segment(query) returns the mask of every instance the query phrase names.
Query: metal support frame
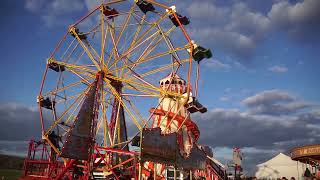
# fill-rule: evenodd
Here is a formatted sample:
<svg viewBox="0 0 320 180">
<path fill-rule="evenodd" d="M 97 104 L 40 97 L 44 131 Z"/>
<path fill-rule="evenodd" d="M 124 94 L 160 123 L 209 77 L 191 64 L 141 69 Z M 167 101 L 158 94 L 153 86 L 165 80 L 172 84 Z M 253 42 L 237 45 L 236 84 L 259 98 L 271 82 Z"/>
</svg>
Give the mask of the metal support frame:
<svg viewBox="0 0 320 180">
<path fill-rule="evenodd" d="M 110 148 L 96 146 L 92 143 L 89 150 L 89 156 L 87 160 L 81 161 L 77 159 L 63 159 L 64 163 L 58 159 L 61 154 L 59 150 L 53 146 L 48 137 L 47 131 L 44 126 L 43 112 L 39 104 L 42 138 L 44 139 L 38 143 L 32 140 L 29 144 L 28 156 L 25 161 L 24 168 L 24 176 L 35 177 L 42 179 L 60 179 L 64 177 L 72 178 L 74 172 L 71 168 L 78 167 L 83 168 L 83 174 L 79 179 L 90 179 L 91 173 L 95 170 L 111 171 L 115 178 L 120 179 L 114 169 L 118 168 L 132 171 L 131 176 L 140 180 L 142 179 L 143 163 L 140 153 L 129 151 L 128 143 Z M 189 36 L 176 13 L 169 7 L 157 2 L 153 0 L 145 0 L 150 3 L 169 11 L 163 14 L 159 13 L 160 19 L 138 38 L 138 35 L 141 29 L 138 28 L 134 43 L 132 43 L 128 51 L 122 54 L 118 54 L 117 46 L 124 31 L 129 21 L 131 15 L 135 15 L 133 6 L 124 23 L 119 37 L 115 39 L 113 51 L 117 58 L 111 65 L 114 69 L 106 69 L 104 50 L 105 49 L 104 28 L 104 16 L 101 16 L 101 48 L 100 63 L 96 60 L 95 55 L 88 43 L 80 38 L 76 30 L 76 26 L 91 15 L 103 7 L 103 4 L 94 9 L 71 26 L 70 30 L 79 44 L 85 51 L 96 68 L 98 72 L 92 71 L 88 68 L 82 68 L 83 71 L 102 75 L 102 80 L 107 81 L 106 83 L 115 96 L 110 123 L 109 125 L 111 134 L 118 134 L 118 139 L 116 144 L 120 144 L 127 141 L 127 131 L 124 116 L 118 124 L 123 127 L 117 128 L 115 121 L 119 121 L 119 114 L 124 113 L 124 109 L 127 110 L 126 106 L 121 100 L 122 83 L 134 83 L 130 79 L 114 77 L 110 79 L 110 74 L 103 74 L 103 73 L 115 71 L 123 71 L 125 67 L 116 67 L 116 63 L 126 57 L 129 60 L 130 55 L 135 49 L 144 44 L 155 35 L 159 35 L 159 31 L 150 37 L 146 37 L 154 27 L 158 26 L 160 22 L 171 13 L 177 21 L 181 30 L 189 45 L 190 51 L 190 55 L 188 59 L 176 62 L 180 65 L 181 62 L 188 63 L 187 92 L 184 105 L 187 102 L 191 93 L 191 76 L 193 60 L 192 58 L 193 44 Z M 141 76 L 133 70 L 137 64 L 161 57 L 167 55 L 165 53 L 159 54 L 151 58 L 146 58 L 156 47 L 158 43 L 150 47 L 151 42 L 145 50 L 143 54 L 138 61 L 129 64 L 128 69 L 135 74 L 134 78 L 143 82 L 135 84 L 150 90 L 162 92 L 157 88 L 153 86 L 143 79 L 143 77 L 163 69 L 160 68 L 155 71 L 151 71 Z M 58 50 L 66 39 L 69 32 L 67 32 L 52 52 L 49 59 L 53 58 Z M 96 123 L 98 116 L 97 112 L 93 120 L 91 137 L 94 143 L 96 133 Z M 49 67 L 47 63 L 41 85 L 39 94 L 41 97 Z M 171 54 L 187 48 L 185 47 L 175 48 L 164 37 L 171 50 L 167 53 Z M 29 168 L 34 165 L 40 165 L 39 170 L 43 174 L 30 174 L 31 168 Z M 85 82 L 88 84 L 87 80 L 81 76 L 82 74 L 72 70 L 73 73 L 80 77 L 81 81 L 78 83 Z M 124 1 L 125 0 L 114 0 L 105 4 L 110 5 Z M 198 129 L 195 124 L 191 124 L 193 128 L 194 134 L 198 135 Z M 157 177 L 157 168 L 155 162 L 153 171 L 155 180 Z M 141 153 L 142 132 L 142 128 L 140 128 L 140 151 Z M 95 98 L 95 106 L 99 106 L 99 98 Z M 104 89 L 102 84 L 102 88 L 97 87 L 97 94 Z M 174 167 L 174 180 L 177 176 L 176 167 Z M 113 163 L 112 156 L 115 156 L 119 159 Z M 40 159 L 36 159 L 36 153 L 40 153 Z M 124 133 L 116 132 L 118 129 L 122 129 Z M 121 159 L 119 157 L 124 155 L 129 157 Z M 41 166 L 45 166 L 46 170 L 40 170 Z M 73 65 L 74 70 L 81 67 Z M 114 34 L 110 29 L 111 39 Z M 57 118 L 55 114 L 55 119 L 61 120 L 63 117 Z M 106 168 L 99 168 L 100 165 L 104 165 Z M 190 179 L 192 179 L 192 171 L 190 171 Z M 184 125 L 186 119 L 181 119 Z M 59 121 L 56 121 L 54 125 L 57 126 Z M 112 58 L 110 54 L 108 61 Z M 55 90 L 62 91 L 62 88 Z M 64 64 L 67 68 L 69 64 Z M 173 115 L 173 120 L 177 115 Z M 147 59 L 139 61 L 143 58 Z M 137 173 L 137 167 L 139 168 Z M 165 34 L 172 32 L 170 31 Z"/>
</svg>

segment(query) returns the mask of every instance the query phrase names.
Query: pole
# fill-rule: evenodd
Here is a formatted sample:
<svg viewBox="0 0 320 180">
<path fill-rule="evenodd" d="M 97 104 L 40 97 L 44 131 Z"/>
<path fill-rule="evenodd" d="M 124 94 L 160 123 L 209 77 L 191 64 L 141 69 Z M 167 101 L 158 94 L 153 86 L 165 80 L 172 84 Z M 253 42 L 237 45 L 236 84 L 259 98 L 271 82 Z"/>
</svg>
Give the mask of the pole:
<svg viewBox="0 0 320 180">
<path fill-rule="evenodd" d="M 140 160 L 139 165 L 139 169 L 138 176 L 138 180 L 142 180 L 142 165 Z"/>
<path fill-rule="evenodd" d="M 143 128 L 140 132 L 140 148 L 139 163 L 139 175 L 138 180 L 142 180 L 142 165 L 143 167 L 142 160 L 142 156 L 141 158 L 142 150 L 142 144 L 143 132 Z"/>
<path fill-rule="evenodd" d="M 234 180 L 236 180 L 236 170 L 237 164 L 235 164 L 234 169 Z"/>
<path fill-rule="evenodd" d="M 157 166 L 156 168 L 157 164 L 155 162 L 154 165 L 154 170 L 153 168 L 154 174 L 153 173 L 154 177 L 153 176 L 154 180 L 156 180 L 157 174 L 156 175 L 157 171 L 156 170 Z"/>
</svg>

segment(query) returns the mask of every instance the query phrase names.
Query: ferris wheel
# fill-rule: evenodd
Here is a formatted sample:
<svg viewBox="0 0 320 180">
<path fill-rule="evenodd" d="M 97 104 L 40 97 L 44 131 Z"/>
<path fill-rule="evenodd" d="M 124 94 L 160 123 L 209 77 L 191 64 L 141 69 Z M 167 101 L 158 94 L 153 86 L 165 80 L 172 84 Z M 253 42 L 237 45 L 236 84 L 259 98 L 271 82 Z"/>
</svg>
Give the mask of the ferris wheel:
<svg viewBox="0 0 320 180">
<path fill-rule="evenodd" d="M 174 6 L 170 7 L 152 0 L 114 0 L 102 4 L 70 26 L 48 59 L 39 94 L 37 98 L 41 118 L 42 136 L 50 146 L 52 150 L 52 161 L 61 158 L 67 166 L 76 164 L 83 169 L 87 177 L 92 176 L 91 170 L 108 172 L 119 179 L 121 173 L 112 171 L 118 168 L 132 169 L 136 160 L 135 156 L 142 156 L 143 130 L 155 128 L 160 128 L 161 134 L 177 133 L 181 135 L 182 143 L 180 150 L 182 156 L 186 158 L 191 154 L 191 149 L 194 143 L 198 140 L 200 132 L 196 125 L 190 118 L 190 114 L 196 112 L 203 112 L 207 110 L 197 101 L 199 73 L 199 64 L 203 59 L 212 57 L 211 51 L 196 44 L 189 35 L 185 28 L 190 22 L 188 18 L 178 13 L 179 9 Z M 133 174 L 143 174 L 144 165 L 140 164 L 140 171 Z M 154 173 L 161 178 L 162 172 Z"/>
</svg>

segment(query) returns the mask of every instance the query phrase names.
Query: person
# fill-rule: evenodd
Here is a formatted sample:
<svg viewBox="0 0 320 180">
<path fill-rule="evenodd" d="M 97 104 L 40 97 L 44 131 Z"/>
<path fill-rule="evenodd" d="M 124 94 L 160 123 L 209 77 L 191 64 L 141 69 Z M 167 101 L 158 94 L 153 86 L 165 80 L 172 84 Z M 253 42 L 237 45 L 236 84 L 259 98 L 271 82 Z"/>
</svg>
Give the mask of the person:
<svg viewBox="0 0 320 180">
<path fill-rule="evenodd" d="M 282 177 L 281 180 L 287 180 L 287 178 L 286 177 Z"/>
<path fill-rule="evenodd" d="M 290 180 L 295 180 L 295 177 L 291 177 Z"/>
<path fill-rule="evenodd" d="M 304 177 L 311 177 L 311 173 L 309 169 L 307 167 L 304 173 Z"/>
<path fill-rule="evenodd" d="M 48 138 L 54 146 L 58 149 L 60 149 L 59 142 L 61 139 L 61 137 L 54 132 L 56 131 L 51 131 L 49 135 L 48 134 Z"/>
<path fill-rule="evenodd" d="M 150 176 L 146 179 L 149 180 L 154 180 L 154 173 L 152 172 L 150 172 Z"/>
<path fill-rule="evenodd" d="M 52 143 L 55 148 L 60 149 L 59 142 L 60 140 L 61 142 L 61 137 L 54 132 L 56 131 L 51 131 L 49 135 L 48 136 L 49 141 Z M 51 149 L 50 161 L 55 161 L 56 159 L 56 153 L 54 149 L 53 148 L 52 146 Z"/>
<path fill-rule="evenodd" d="M 320 179 L 320 167 L 318 167 L 316 175 L 316 178 Z"/>
</svg>

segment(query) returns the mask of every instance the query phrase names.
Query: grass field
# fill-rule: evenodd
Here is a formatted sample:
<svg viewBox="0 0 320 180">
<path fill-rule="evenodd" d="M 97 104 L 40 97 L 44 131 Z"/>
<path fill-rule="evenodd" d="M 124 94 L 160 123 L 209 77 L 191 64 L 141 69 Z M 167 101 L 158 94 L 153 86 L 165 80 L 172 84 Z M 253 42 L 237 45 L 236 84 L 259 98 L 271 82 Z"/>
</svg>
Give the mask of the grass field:
<svg viewBox="0 0 320 180">
<path fill-rule="evenodd" d="M 3 180 L 1 179 L 8 180 L 15 180 L 20 177 L 21 177 L 22 173 L 22 170 L 18 170 L 6 169 L 0 169 L 0 179 Z"/>
</svg>

